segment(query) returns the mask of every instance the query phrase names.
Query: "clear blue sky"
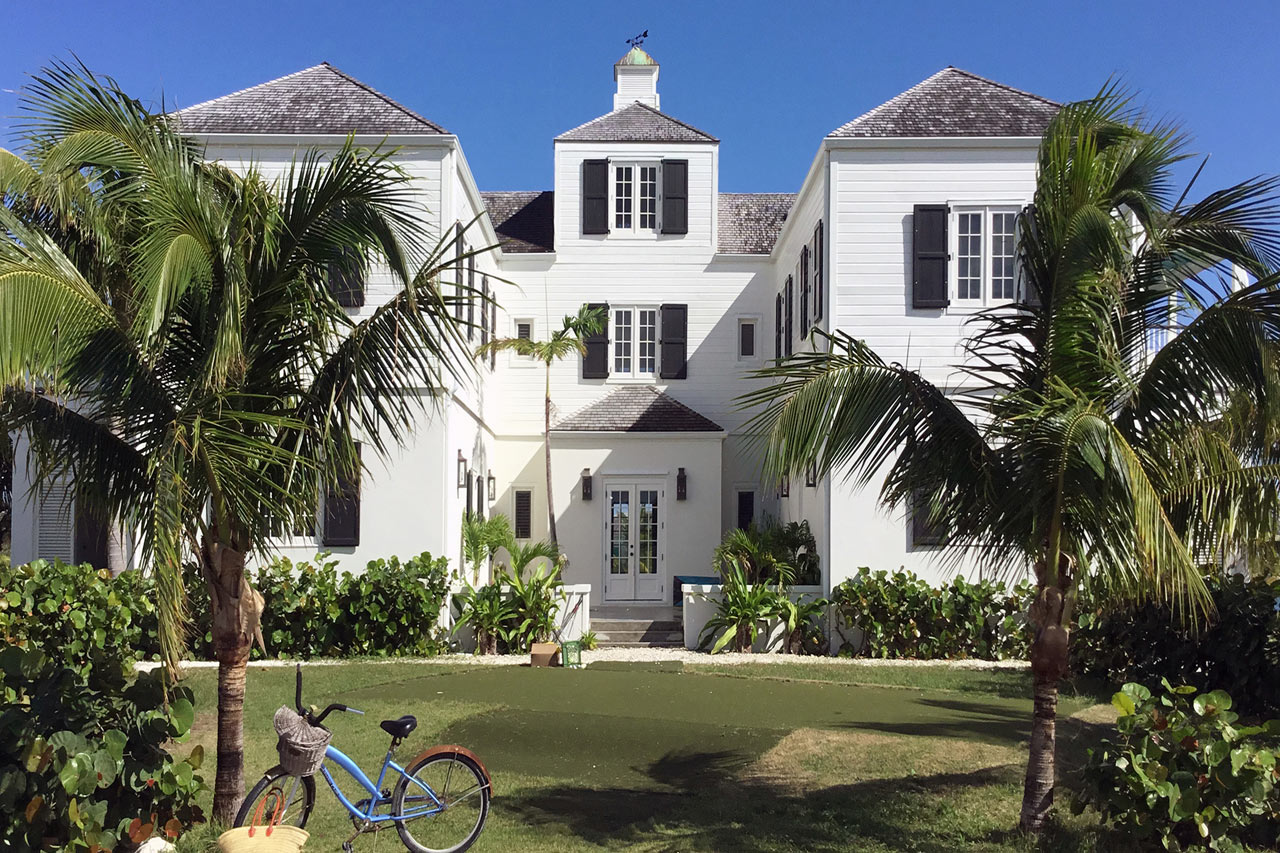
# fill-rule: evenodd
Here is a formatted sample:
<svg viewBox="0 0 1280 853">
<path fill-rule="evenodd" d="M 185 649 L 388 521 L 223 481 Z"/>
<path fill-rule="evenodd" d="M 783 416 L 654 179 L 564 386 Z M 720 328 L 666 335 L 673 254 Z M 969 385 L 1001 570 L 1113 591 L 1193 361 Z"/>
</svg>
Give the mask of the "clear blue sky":
<svg viewBox="0 0 1280 853">
<path fill-rule="evenodd" d="M 1213 188 L 1260 173 L 1280 171 L 1277 153 L 1280 136 L 1280 3 L 1137 2 L 784 2 L 511 2 L 421 0 L 410 3 L 261 0 L 250 2 L 0 0 L 0 13 L 8 32 L 0 62 L 0 133 L 7 140 L 25 75 L 72 52 L 146 101 L 190 105 L 318 63 L 329 61 L 459 135 L 481 189 L 550 189 L 554 135 L 611 109 L 612 64 L 626 51 L 625 38 L 648 28 L 647 48 L 662 66 L 659 84 L 663 110 L 721 138 L 722 191 L 795 191 L 825 133 L 949 64 L 1058 100 L 1091 96 L 1112 75 L 1121 75 L 1156 113 L 1180 119 L 1194 136 L 1196 150 L 1212 154 L 1200 188 Z"/>
</svg>

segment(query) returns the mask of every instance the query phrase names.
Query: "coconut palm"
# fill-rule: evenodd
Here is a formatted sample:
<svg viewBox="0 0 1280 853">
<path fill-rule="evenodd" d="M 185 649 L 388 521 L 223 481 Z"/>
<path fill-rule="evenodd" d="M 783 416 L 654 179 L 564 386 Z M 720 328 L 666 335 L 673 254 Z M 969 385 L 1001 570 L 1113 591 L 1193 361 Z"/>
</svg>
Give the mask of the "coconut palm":
<svg viewBox="0 0 1280 853">
<path fill-rule="evenodd" d="M 915 505 L 944 536 L 953 565 L 965 558 L 991 570 L 1034 573 L 1038 593 L 1031 611 L 1034 717 L 1021 820 L 1024 829 L 1039 831 L 1052 805 L 1057 688 L 1066 668 L 1072 606 L 1081 583 L 1094 583 L 1116 599 L 1166 601 L 1188 620 L 1209 616 L 1211 606 L 1192 554 L 1220 551 L 1270 532 L 1275 520 L 1278 467 L 1264 429 L 1232 433 L 1221 426 L 1228 401 L 1247 400 L 1255 413 L 1273 412 L 1279 398 L 1274 351 L 1280 332 L 1280 292 L 1274 272 L 1280 259 L 1280 212 L 1274 179 L 1246 181 L 1192 203 L 1175 191 L 1173 168 L 1187 157 L 1185 139 L 1174 126 L 1147 123 L 1124 93 L 1110 87 L 1094 99 L 1063 108 L 1040 144 L 1035 202 L 1020 215 L 1019 257 L 1029 301 L 990 309 L 975 319 L 957 393 L 948 394 L 906 365 L 888 362 L 845 333 L 814 333 L 818 351 L 802 353 L 758 372 L 772 383 L 741 398 L 747 407 L 759 407 L 751 425 L 765 443 L 768 474 L 798 473 L 811 463 L 865 485 L 882 478 L 881 502 L 892 507 Z M 1241 288 L 1217 270 L 1234 261 L 1258 278 Z"/>
<path fill-rule="evenodd" d="M 25 150 L 0 153 L 0 368 L 4 385 L 3 426 L 29 438 L 35 482 L 73 477 L 77 505 L 137 532 L 142 560 L 157 576 L 163 658 L 173 668 L 183 654 L 186 621 L 182 563 L 194 559 L 209 589 L 218 677 L 218 757 L 213 816 L 230 823 L 243 793 L 242 715 L 246 667 L 262 601 L 247 583 L 246 557 L 266 552 L 273 536 L 315 527 L 320 491 L 350 479 L 360 467 L 357 439 L 380 454 L 409 434 L 424 405 L 470 368 L 469 353 L 452 316 L 453 301 L 471 293 L 443 297 L 439 277 L 458 260 L 424 243 L 409 179 L 385 153 L 358 151 L 350 142 L 334 153 L 304 152 L 276 182 L 206 163 L 200 146 L 174 132 L 165 116 L 151 113 L 112 82 L 82 68 L 59 64 L 35 77 L 23 96 Z M 331 294 L 330 276 L 359 277 L 375 262 L 385 265 L 402 289 L 358 323 Z"/>
<path fill-rule="evenodd" d="M 567 315 L 563 318 L 562 327 L 544 341 L 518 337 L 495 338 L 478 348 L 477 354 L 482 355 L 505 350 L 543 362 L 545 369 L 544 435 L 549 540 L 553 546 L 557 544 L 557 538 L 552 483 L 550 431 L 552 409 L 551 388 L 551 368 L 555 362 L 574 354 L 586 355 L 584 338 L 600 331 L 606 320 L 605 310 L 582 305 L 577 315 Z"/>
</svg>

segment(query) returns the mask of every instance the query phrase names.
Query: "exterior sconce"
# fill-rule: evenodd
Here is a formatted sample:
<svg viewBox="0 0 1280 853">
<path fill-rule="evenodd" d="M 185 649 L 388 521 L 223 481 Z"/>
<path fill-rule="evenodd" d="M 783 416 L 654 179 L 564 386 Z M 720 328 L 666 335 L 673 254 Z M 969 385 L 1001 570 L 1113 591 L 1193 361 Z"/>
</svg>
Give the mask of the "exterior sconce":
<svg viewBox="0 0 1280 853">
<path fill-rule="evenodd" d="M 816 462 L 811 462 L 806 468 L 806 487 L 816 487 L 818 478 L 817 467 Z"/>
<path fill-rule="evenodd" d="M 467 460 L 463 455 L 461 450 L 459 450 L 457 460 L 457 488 L 462 489 L 467 488 L 469 477 L 467 466 Z"/>
<path fill-rule="evenodd" d="M 785 498 L 789 497 L 790 491 L 789 475 L 784 474 L 779 482 L 778 489 L 778 497 Z"/>
<path fill-rule="evenodd" d="M 496 477 L 490 469 L 487 478 L 488 500 L 491 502 L 495 501 L 497 496 L 496 489 Z"/>
<path fill-rule="evenodd" d="M 678 501 L 683 501 L 687 499 L 687 477 L 684 467 L 679 467 L 676 480 L 676 496 Z"/>
<path fill-rule="evenodd" d="M 583 468 L 581 475 L 581 493 L 583 501 L 591 501 L 593 496 L 593 479 L 589 468 Z"/>
</svg>

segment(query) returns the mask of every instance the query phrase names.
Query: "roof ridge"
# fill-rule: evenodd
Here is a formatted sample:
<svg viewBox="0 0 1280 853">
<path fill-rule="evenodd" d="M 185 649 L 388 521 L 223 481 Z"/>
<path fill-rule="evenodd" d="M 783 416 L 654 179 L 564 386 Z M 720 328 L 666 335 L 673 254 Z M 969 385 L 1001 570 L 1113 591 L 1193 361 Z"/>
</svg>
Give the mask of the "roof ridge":
<svg viewBox="0 0 1280 853">
<path fill-rule="evenodd" d="M 664 113 L 657 108 L 639 101 L 634 101 L 633 105 L 641 107 L 661 117 L 665 118 L 694 132 L 702 135 L 713 141 L 719 142 L 719 139 L 704 131 L 668 114 Z"/>
<path fill-rule="evenodd" d="M 720 139 L 700 129 L 640 101 L 634 101 L 590 120 L 557 135 L 554 139 L 561 140 L 570 135 L 585 128 L 636 107 L 640 107 L 649 112 L 699 135 L 712 142 L 719 143 Z"/>
<path fill-rule="evenodd" d="M 947 66 L 907 89 L 839 126 L 828 134 L 828 137 L 833 136 L 844 130 L 898 102 L 949 70 L 957 70 L 951 66 Z"/>
<path fill-rule="evenodd" d="M 350 82 L 376 96 L 391 106 L 443 134 L 449 134 L 444 128 L 426 119 L 419 114 L 363 82 L 340 70 L 326 61 L 320 64 Z"/>
<path fill-rule="evenodd" d="M 746 192 L 736 192 L 720 191 L 717 195 L 726 196 L 724 195 L 745 196 L 797 196 L 798 192 L 772 191 Z"/>
<path fill-rule="evenodd" d="M 947 66 L 943 71 L 950 70 L 980 81 L 1006 90 L 1011 92 L 1038 100 L 1052 106 L 1061 107 L 1061 103 L 1029 91 L 1023 90 L 1012 86 L 954 66 Z"/>
<path fill-rule="evenodd" d="M 193 104 L 174 111 L 175 115 L 237 96 L 258 88 L 283 81 L 296 76 L 324 67 L 332 68 L 329 63 L 321 61 L 321 63 L 265 81 L 204 101 Z"/>
</svg>

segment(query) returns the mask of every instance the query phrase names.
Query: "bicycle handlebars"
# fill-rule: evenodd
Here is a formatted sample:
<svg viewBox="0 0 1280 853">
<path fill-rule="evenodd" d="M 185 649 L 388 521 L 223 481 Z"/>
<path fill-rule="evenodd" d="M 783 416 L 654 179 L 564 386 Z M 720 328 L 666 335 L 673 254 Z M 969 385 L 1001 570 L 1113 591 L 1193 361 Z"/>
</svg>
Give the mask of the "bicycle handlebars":
<svg viewBox="0 0 1280 853">
<path fill-rule="evenodd" d="M 311 725 L 319 726 L 326 717 L 333 711 L 338 711 L 354 713 L 360 715 L 364 715 L 363 711 L 349 707 L 341 703 L 331 703 L 318 715 L 313 714 L 311 710 L 303 707 L 302 700 L 302 675 L 301 666 L 299 662 L 296 667 L 295 707 L 299 714 L 307 719 Z"/>
</svg>

